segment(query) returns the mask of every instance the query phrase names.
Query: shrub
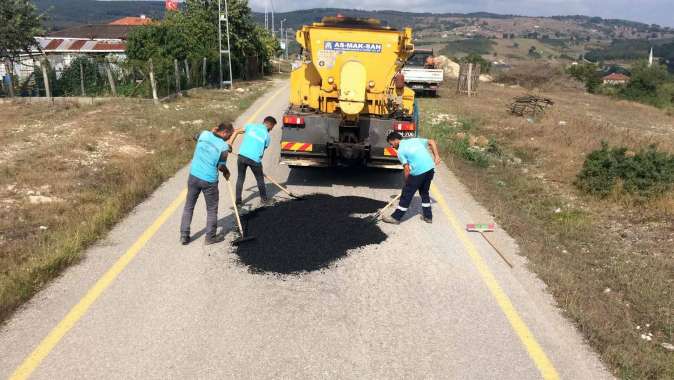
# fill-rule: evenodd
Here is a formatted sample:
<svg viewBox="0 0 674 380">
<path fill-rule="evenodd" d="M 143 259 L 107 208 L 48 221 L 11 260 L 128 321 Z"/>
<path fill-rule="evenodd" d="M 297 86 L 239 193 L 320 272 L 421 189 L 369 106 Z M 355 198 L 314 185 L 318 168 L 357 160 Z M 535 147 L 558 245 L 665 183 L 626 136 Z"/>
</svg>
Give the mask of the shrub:
<svg viewBox="0 0 674 380">
<path fill-rule="evenodd" d="M 580 81 L 584 83 L 587 91 L 591 93 L 596 93 L 602 83 L 601 73 L 596 65 L 592 64 L 581 64 L 579 65 L 572 65 L 566 69 L 567 74 Z"/>
<path fill-rule="evenodd" d="M 499 83 L 514 85 L 518 85 L 530 89 L 543 87 L 545 85 L 563 83 L 563 73 L 560 67 L 549 63 L 528 62 L 520 64 L 508 70 L 504 70 L 495 75 L 494 80 Z"/>
<path fill-rule="evenodd" d="M 624 147 L 611 148 L 604 141 L 601 148 L 592 152 L 587 156 L 582 169 L 578 175 L 575 183 L 578 188 L 590 194 L 605 197 L 614 191 L 637 195 L 643 197 L 649 197 L 661 194 L 671 189 L 674 184 L 674 156 L 666 152 L 658 151 L 654 145 L 637 153 L 630 151 Z"/>
<path fill-rule="evenodd" d="M 492 64 L 480 55 L 475 53 L 471 53 L 464 57 L 459 60 L 460 63 L 468 63 L 479 64 L 481 68 L 481 73 L 486 74 L 490 73 Z"/>
</svg>

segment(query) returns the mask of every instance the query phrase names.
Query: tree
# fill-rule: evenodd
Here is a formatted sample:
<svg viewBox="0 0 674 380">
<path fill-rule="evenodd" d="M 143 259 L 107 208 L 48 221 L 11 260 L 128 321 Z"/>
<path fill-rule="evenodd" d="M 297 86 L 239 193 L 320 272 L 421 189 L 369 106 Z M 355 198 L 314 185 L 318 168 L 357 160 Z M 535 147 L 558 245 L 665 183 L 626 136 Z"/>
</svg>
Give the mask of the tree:
<svg viewBox="0 0 674 380">
<path fill-rule="evenodd" d="M 160 23 L 137 28 L 130 34 L 127 46 L 127 53 L 130 59 L 145 60 L 152 58 L 155 65 L 162 69 L 162 62 L 171 61 L 175 58 L 182 59 L 200 60 L 204 57 L 211 61 L 219 61 L 218 26 L 218 2 L 213 0 L 186 0 L 183 12 L 172 12 Z M 256 57 L 259 63 L 266 65 L 279 49 L 278 41 L 254 23 L 251 11 L 246 0 L 228 0 L 231 54 L 233 74 L 242 77 L 247 67 L 248 57 Z M 223 37 L 223 49 L 227 48 Z"/>
<path fill-rule="evenodd" d="M 479 64 L 481 68 L 481 72 L 486 74 L 490 72 L 491 68 L 491 63 L 484 59 L 480 54 L 475 53 L 471 53 L 466 56 L 460 59 L 460 63 L 468 63 Z"/>
<path fill-rule="evenodd" d="M 674 81 L 664 65 L 655 64 L 649 67 L 647 62 L 641 61 L 633 67 L 631 80 L 622 92 L 622 96 L 628 99 L 645 103 L 660 107 L 665 107 L 672 104 L 672 96 L 674 96 L 671 85 Z"/>
<path fill-rule="evenodd" d="M 567 70 L 567 74 L 580 81 L 584 83 L 588 92 L 595 93 L 601 84 L 602 83 L 601 76 L 597 66 L 593 64 L 581 64 L 570 66 Z"/>
<path fill-rule="evenodd" d="M 3 0 L 3 4 L 0 7 L 0 59 L 4 61 L 11 80 L 10 91 L 10 95 L 13 95 L 13 64 L 20 54 L 27 54 L 32 55 L 33 49 L 39 47 L 34 37 L 42 32 L 41 25 L 43 19 L 43 15 L 37 13 L 36 7 L 28 0 Z"/>
</svg>

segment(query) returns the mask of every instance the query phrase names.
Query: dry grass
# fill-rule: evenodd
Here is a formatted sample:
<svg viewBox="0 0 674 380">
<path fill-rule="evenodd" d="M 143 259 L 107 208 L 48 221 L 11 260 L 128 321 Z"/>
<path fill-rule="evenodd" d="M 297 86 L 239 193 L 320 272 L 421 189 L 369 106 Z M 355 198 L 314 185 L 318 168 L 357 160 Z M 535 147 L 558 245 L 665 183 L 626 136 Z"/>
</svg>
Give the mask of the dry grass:
<svg viewBox="0 0 674 380">
<path fill-rule="evenodd" d="M 496 215 L 498 223 L 518 240 L 523 254 L 530 260 L 531 268 L 546 282 L 559 304 L 618 376 L 627 379 L 657 379 L 674 378 L 674 361 L 671 353 L 660 344 L 674 342 L 674 193 L 644 203 L 618 194 L 602 201 L 579 193 L 573 184 L 587 153 L 599 147 L 603 139 L 613 145 L 624 145 L 636 149 L 655 143 L 663 150 L 674 152 L 674 118 L 662 111 L 648 106 L 586 94 L 569 86 L 547 86 L 541 94 L 557 102 L 541 119 L 533 122 L 507 114 L 505 106 L 513 97 L 527 92 L 524 88 L 483 84 L 478 100 L 459 97 L 445 89 L 441 98 L 422 100 L 422 123 L 427 134 L 437 133 L 439 126 L 431 127 L 429 120 L 438 119 L 438 114 L 447 114 L 468 120 L 470 134 L 484 136 L 492 140 L 501 154 L 490 155 L 490 165 L 484 168 L 456 159 L 447 160 L 478 199 Z"/>
<path fill-rule="evenodd" d="M 121 99 L 94 106 L 31 104 L 11 104 L 3 106 L 4 121 L 0 128 L 0 225 L 0 268 L 0 321 L 4 320 L 10 313 L 69 265 L 78 260 L 83 249 L 103 236 L 118 221 L 191 158 L 193 143 L 190 138 L 197 131 L 213 127 L 217 121 L 232 120 L 269 87 L 269 82 L 247 82 L 244 92 L 208 90 L 194 90 L 177 101 L 157 106 L 150 103 Z"/>
</svg>

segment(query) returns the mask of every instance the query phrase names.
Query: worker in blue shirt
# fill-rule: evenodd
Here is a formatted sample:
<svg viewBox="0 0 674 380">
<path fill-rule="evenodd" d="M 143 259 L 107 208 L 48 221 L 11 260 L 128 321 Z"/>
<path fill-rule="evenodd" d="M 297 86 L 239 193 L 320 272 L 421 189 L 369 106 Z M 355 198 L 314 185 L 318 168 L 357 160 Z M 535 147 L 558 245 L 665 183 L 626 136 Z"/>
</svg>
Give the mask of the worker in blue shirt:
<svg viewBox="0 0 674 380">
<path fill-rule="evenodd" d="M 236 185 L 236 207 L 243 206 L 242 193 L 247 169 L 250 168 L 256 180 L 261 200 L 264 205 L 269 205 L 271 202 L 267 196 L 262 163 L 263 156 L 270 143 L 270 137 L 269 133 L 277 123 L 276 119 L 272 116 L 268 116 L 264 119 L 262 124 L 248 124 L 243 128 L 235 130 L 231 140 L 232 144 L 240 133 L 244 135 L 240 148 L 237 163 L 238 174 Z"/>
<path fill-rule="evenodd" d="M 226 167 L 226 158 L 231 149 L 231 144 L 226 141 L 232 137 L 234 129 L 231 123 L 221 123 L 211 131 L 202 131 L 194 137 L 197 142 L 191 164 L 190 173 L 188 180 L 188 190 L 180 228 L 181 242 L 184 246 L 190 242 L 190 227 L 196 202 L 201 192 L 204 194 L 207 212 L 207 222 L 205 243 L 208 245 L 222 241 L 224 237 L 216 235 L 219 197 L 218 180 L 218 171 L 222 172 L 225 178 L 229 180 L 230 173 Z"/>
<path fill-rule="evenodd" d="M 398 207 L 391 216 L 387 216 L 382 219 L 385 223 L 399 224 L 402 218 L 408 209 L 414 194 L 418 191 L 421 198 L 422 214 L 421 219 L 428 223 L 432 223 L 432 215 L 431 202 L 429 192 L 434 173 L 435 165 L 440 163 L 440 157 L 436 142 L 430 139 L 417 138 L 403 139 L 399 133 L 395 132 L 391 132 L 387 137 L 388 143 L 397 150 L 398 159 L 403 166 L 404 172 L 404 185 Z"/>
</svg>

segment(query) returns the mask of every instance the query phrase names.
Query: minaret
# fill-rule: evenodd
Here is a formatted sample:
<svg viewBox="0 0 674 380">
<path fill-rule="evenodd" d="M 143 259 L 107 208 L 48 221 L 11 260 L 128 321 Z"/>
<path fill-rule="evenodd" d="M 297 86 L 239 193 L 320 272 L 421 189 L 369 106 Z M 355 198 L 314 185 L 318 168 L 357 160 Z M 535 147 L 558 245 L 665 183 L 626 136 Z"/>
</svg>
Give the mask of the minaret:
<svg viewBox="0 0 674 380">
<path fill-rule="evenodd" d="M 648 66 L 651 67 L 653 64 L 653 58 L 654 60 L 653 53 L 653 47 L 651 47 L 649 57 L 649 62 Z"/>
</svg>

